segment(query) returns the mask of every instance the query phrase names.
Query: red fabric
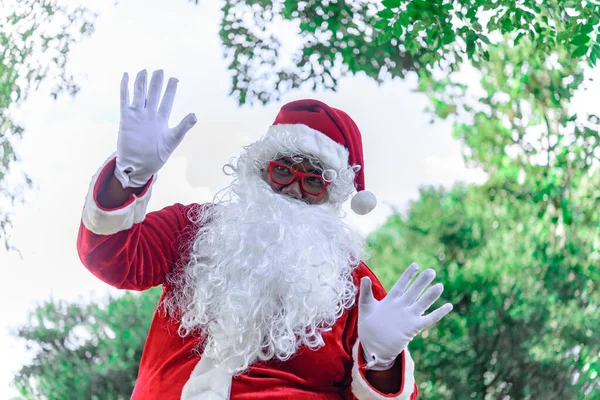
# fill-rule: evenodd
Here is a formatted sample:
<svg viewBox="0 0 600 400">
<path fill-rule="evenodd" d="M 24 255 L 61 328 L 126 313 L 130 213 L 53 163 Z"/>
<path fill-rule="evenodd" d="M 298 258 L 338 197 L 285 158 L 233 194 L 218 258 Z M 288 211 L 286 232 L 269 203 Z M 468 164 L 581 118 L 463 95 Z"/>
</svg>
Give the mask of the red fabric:
<svg viewBox="0 0 600 400">
<path fill-rule="evenodd" d="M 367 363 L 364 358 L 362 344 L 359 343 L 358 355 L 358 359 L 357 361 L 359 366 L 358 370 L 363 379 L 366 381 L 366 367 Z M 374 391 L 379 395 L 388 398 L 393 398 L 404 391 L 404 379 L 402 379 L 400 388 L 398 393 L 394 393 L 390 394 L 384 393 L 372 387 L 370 388 Z M 397 358 L 393 368 L 400 368 L 401 372 L 405 370 L 405 352 L 402 352 Z M 418 395 L 418 388 L 415 382 L 412 395 L 410 400 L 416 400 Z"/>
<path fill-rule="evenodd" d="M 355 180 L 355 187 L 358 192 L 365 190 L 363 151 L 361 134 L 355 122 L 343 111 L 329 106 L 321 101 L 309 99 L 304 99 L 291 102 L 282 107 L 273 124 L 303 124 L 326 135 L 334 141 L 346 147 L 349 152 L 349 161 L 350 165 L 360 165 L 361 169 L 356 173 Z"/>
<path fill-rule="evenodd" d="M 186 258 L 186 245 L 193 236 L 194 228 L 188 217 L 190 210 L 199 205 L 187 205 L 176 204 L 155 212 L 148 213 L 144 221 L 134 225 L 131 229 L 110 235 L 97 235 L 81 224 L 77 243 L 78 253 L 84 265 L 98 278 L 118 289 L 142 290 L 163 284 L 163 297 L 172 288 L 164 281 L 175 265 L 184 265 Z M 286 362 L 255 363 L 248 372 L 234 379 L 231 388 L 231 399 L 355 399 L 351 392 L 352 349 L 357 339 L 357 305 L 344 314 L 337 322 L 331 331 L 322 335 L 326 346 L 316 351 L 301 349 L 297 355 Z M 156 311 L 151 325 L 140 364 L 138 379 L 131 398 L 135 400 L 179 400 L 183 386 L 200 358 L 192 352 L 198 338 L 182 338 L 177 334 L 178 322 L 165 316 L 161 309 Z M 378 299 L 385 297 L 385 290 L 376 277 L 365 264 L 361 263 L 354 275 L 356 285 L 363 276 L 369 276 L 373 283 L 373 295 Z"/>
</svg>

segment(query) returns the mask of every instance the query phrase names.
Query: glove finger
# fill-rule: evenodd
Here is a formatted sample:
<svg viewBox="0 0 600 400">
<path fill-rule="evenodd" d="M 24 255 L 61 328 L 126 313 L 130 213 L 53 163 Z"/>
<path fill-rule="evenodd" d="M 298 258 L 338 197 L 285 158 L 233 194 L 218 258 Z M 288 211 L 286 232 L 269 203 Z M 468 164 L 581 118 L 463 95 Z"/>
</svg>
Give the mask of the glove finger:
<svg viewBox="0 0 600 400">
<path fill-rule="evenodd" d="M 158 111 L 158 115 L 164 119 L 168 120 L 170 117 L 175 95 L 176 93 L 178 81 L 176 78 L 170 78 L 167 84 L 166 88 L 160 107 Z"/>
<path fill-rule="evenodd" d="M 432 282 L 435 277 L 436 273 L 433 269 L 427 269 L 419 275 L 411 286 L 402 297 L 403 301 L 404 301 L 409 305 L 413 304 L 427 286 Z"/>
<path fill-rule="evenodd" d="M 186 133 L 196 124 L 197 120 L 195 114 L 191 113 L 184 117 L 183 119 L 177 126 L 170 130 L 170 134 L 165 138 L 165 147 L 168 153 L 161 155 L 162 162 L 166 162 L 166 158 L 170 155 L 181 142 L 185 136 Z"/>
<path fill-rule="evenodd" d="M 421 330 L 427 327 L 436 323 L 440 320 L 446 315 L 453 309 L 453 305 L 447 302 L 446 304 L 427 315 L 422 317 L 420 323 L 420 328 Z"/>
<path fill-rule="evenodd" d="M 128 76 L 127 72 L 125 72 L 121 80 L 120 97 L 121 115 L 123 116 L 130 104 L 129 101 L 128 77 Z"/>
<path fill-rule="evenodd" d="M 158 70 L 153 72 L 150 82 L 149 87 L 146 108 L 153 111 L 157 110 L 163 83 L 164 75 L 163 70 Z"/>
<path fill-rule="evenodd" d="M 399 297 L 403 294 L 411 281 L 417 273 L 419 269 L 419 267 L 416 263 L 412 263 L 403 273 L 398 280 L 390 290 L 387 296 L 391 298 L 395 298 Z"/>
<path fill-rule="evenodd" d="M 359 306 L 359 308 L 367 306 L 373 302 L 374 298 L 372 291 L 372 283 L 371 279 L 367 277 L 363 277 L 360 282 Z"/>
<path fill-rule="evenodd" d="M 144 108 L 146 99 L 146 93 L 147 71 L 143 70 L 137 74 L 136 79 L 134 85 L 134 94 L 132 103 L 132 107 L 137 108 Z"/>
<path fill-rule="evenodd" d="M 415 304 L 416 309 L 421 316 L 441 295 L 443 291 L 443 286 L 440 282 L 425 291 L 425 293 L 419 298 Z"/>
</svg>

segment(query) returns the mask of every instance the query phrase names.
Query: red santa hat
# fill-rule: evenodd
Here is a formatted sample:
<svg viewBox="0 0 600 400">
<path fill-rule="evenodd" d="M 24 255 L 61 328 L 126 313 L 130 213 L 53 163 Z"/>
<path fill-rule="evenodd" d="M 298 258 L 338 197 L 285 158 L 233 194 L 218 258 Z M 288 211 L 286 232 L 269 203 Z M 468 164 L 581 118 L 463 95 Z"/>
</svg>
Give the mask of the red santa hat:
<svg viewBox="0 0 600 400">
<path fill-rule="evenodd" d="M 356 165 L 360 166 L 354 177 L 354 186 L 357 192 L 352 198 L 351 207 L 354 212 L 361 215 L 367 214 L 375 208 L 377 201 L 374 194 L 365 190 L 364 166 L 362 140 L 360 131 L 354 121 L 344 112 L 317 100 L 306 99 L 290 102 L 282 107 L 267 135 L 276 135 L 283 130 L 299 136 L 302 150 L 311 155 L 316 157 L 329 167 L 338 171 Z"/>
</svg>

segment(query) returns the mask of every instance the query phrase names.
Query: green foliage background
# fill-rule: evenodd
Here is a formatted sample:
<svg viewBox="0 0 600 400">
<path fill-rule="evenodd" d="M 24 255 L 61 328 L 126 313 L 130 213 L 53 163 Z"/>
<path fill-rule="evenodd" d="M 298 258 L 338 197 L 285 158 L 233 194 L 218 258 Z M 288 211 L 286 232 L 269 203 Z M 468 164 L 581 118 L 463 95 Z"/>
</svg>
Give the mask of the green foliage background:
<svg viewBox="0 0 600 400">
<path fill-rule="evenodd" d="M 106 399 L 129 399 L 135 382 L 145 340 L 161 291 L 159 287 L 140 294 L 129 293 L 100 303 L 81 304 L 50 300 L 36 309 L 30 316 L 28 324 L 20 328 L 16 335 L 28 342 L 28 349 L 36 356 L 15 376 L 14 385 L 21 394 L 21 399 L 46 399 L 50 400 L 83 399 L 97 400 Z"/>
<path fill-rule="evenodd" d="M 52 0 L 0 0 L 0 239 L 7 249 L 14 249 L 8 238 L 12 224 L 6 205 L 12 205 L 23 199 L 23 191 L 32 185 L 30 178 L 24 175 L 18 185 L 8 185 L 5 178 L 18 157 L 13 146 L 24 134 L 24 128 L 14 117 L 14 111 L 26 100 L 29 93 L 36 90 L 45 79 L 51 83 L 50 95 L 55 98 L 64 93 L 75 95 L 79 89 L 74 78 L 68 71 L 67 65 L 69 52 L 73 45 L 93 32 L 93 25 L 96 15 L 86 7 L 69 7 Z"/>
<path fill-rule="evenodd" d="M 586 85 L 587 68 L 594 66 L 600 53 L 599 40 L 600 4 L 595 1 L 387 0 L 383 2 L 353 1 L 252 1 L 226 0 L 223 7 L 221 38 L 232 72 L 232 94 L 241 104 L 276 100 L 284 92 L 304 85 L 335 90 L 339 77 L 360 73 L 382 82 L 414 72 L 419 78 L 418 90 L 430 97 L 432 119 L 452 119 L 455 137 L 463 144 L 467 165 L 483 168 L 490 178 L 482 185 L 457 184 L 450 188 L 426 187 L 404 213 L 393 215 L 368 241 L 371 257 L 368 262 L 388 288 L 412 261 L 435 268 L 446 289 L 442 298 L 455 304 L 454 312 L 410 343 L 422 399 L 600 399 L 600 309 L 600 144 L 598 115 L 578 115 L 569 108 L 575 93 Z M 145 335 L 160 291 L 156 290 L 111 300 L 106 307 L 96 304 L 77 305 L 51 301 L 32 313 L 31 322 L 19 331 L 36 356 L 14 379 L 23 398 L 70 398 L 82 392 L 90 398 L 128 398 L 132 388 Z M 269 27 L 279 17 L 297 24 L 303 41 L 291 67 L 279 68 L 278 37 Z M 481 95 L 461 81 L 457 71 L 468 67 L 480 74 Z M 253 13 L 255 25 L 247 26 L 240 16 Z"/>
</svg>

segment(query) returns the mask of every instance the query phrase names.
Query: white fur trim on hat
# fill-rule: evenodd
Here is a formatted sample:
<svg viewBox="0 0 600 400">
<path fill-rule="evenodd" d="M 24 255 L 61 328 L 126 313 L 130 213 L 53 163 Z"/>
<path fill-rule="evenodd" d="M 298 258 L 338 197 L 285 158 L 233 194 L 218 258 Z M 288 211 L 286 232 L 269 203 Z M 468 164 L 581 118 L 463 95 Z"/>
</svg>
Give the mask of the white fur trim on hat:
<svg viewBox="0 0 600 400">
<path fill-rule="evenodd" d="M 323 133 L 309 127 L 303 124 L 278 124 L 270 127 L 265 135 L 265 139 L 272 139 L 278 141 L 285 141 L 292 140 L 291 145 L 301 151 L 316 157 L 327 165 L 327 167 L 337 170 L 345 169 L 349 167 L 349 153 L 345 146 L 336 142 Z"/>
<path fill-rule="evenodd" d="M 371 192 L 364 190 L 357 193 L 352 197 L 351 202 L 351 209 L 357 214 L 361 215 L 365 215 L 371 212 L 376 207 L 377 203 L 377 199 L 375 195 Z"/>
<path fill-rule="evenodd" d="M 352 352 L 353 354 L 354 363 L 352 371 L 352 381 L 351 385 L 354 396 L 359 400 L 387 400 L 391 399 L 400 400 L 410 400 L 414 390 L 414 363 L 407 349 L 404 350 L 403 361 L 404 359 L 402 377 L 404 381 L 401 384 L 402 391 L 397 396 L 393 397 L 381 394 L 381 392 L 375 390 L 365 379 L 359 371 L 358 361 L 359 341 L 357 340 Z"/>
<path fill-rule="evenodd" d="M 218 367 L 207 357 L 202 357 L 193 370 L 188 380 L 185 384 L 182 391 L 181 400 L 228 400 L 230 396 L 230 392 L 232 380 L 232 375 L 224 370 Z"/>
<path fill-rule="evenodd" d="M 104 210 L 99 207 L 94 196 L 94 189 L 98 181 L 100 174 L 115 157 L 113 153 L 104 163 L 92 179 L 85 202 L 82 217 L 82 221 L 85 227 L 92 232 L 99 235 L 108 235 L 129 229 L 136 223 L 142 222 L 145 218 L 147 206 L 150 199 L 152 186 L 156 180 L 156 175 L 154 175 L 149 187 L 145 191 L 143 195 L 134 199 L 131 203 L 123 207 L 110 210 Z"/>
</svg>

